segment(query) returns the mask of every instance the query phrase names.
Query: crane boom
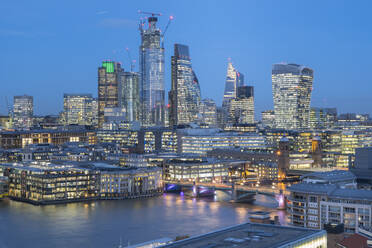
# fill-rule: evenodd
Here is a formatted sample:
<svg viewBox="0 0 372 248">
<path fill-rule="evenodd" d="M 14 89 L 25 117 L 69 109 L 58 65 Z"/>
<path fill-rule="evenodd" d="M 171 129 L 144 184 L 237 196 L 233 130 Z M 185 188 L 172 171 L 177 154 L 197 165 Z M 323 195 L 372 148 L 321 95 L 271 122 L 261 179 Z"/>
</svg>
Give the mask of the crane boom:
<svg viewBox="0 0 372 248">
<path fill-rule="evenodd" d="M 164 47 L 164 37 L 167 30 L 171 22 L 174 18 L 173 16 L 170 16 L 168 20 L 168 22 L 161 36 L 161 41 L 163 49 Z"/>
</svg>

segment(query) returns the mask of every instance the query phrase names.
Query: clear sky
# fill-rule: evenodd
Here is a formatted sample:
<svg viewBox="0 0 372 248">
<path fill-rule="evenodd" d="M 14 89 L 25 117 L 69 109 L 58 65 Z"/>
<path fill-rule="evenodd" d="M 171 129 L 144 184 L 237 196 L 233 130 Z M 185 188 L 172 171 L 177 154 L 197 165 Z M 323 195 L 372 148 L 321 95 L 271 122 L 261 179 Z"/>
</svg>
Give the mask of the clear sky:
<svg viewBox="0 0 372 248">
<path fill-rule="evenodd" d="M 165 72 L 167 92 L 170 87 L 170 57 L 173 52 L 173 43 L 179 43 L 189 45 L 194 69 L 199 79 L 203 98 L 209 97 L 215 99 L 219 105 L 222 99 L 228 59 L 230 57 L 235 67 L 244 74 L 246 83 L 255 87 L 255 98 L 256 112 L 272 108 L 271 73 L 271 64 L 281 62 L 288 62 L 306 65 L 314 69 L 314 84 L 311 105 L 319 107 L 337 107 L 339 112 L 349 112 L 372 113 L 372 78 L 369 74 L 372 70 L 372 1 L 316 0 L 309 1 L 289 0 L 243 0 L 239 1 L 231 0 L 183 0 L 150 0 L 146 1 L 136 0 L 48 0 L 15 0 L 2 2 L 0 6 L 0 113 L 5 113 L 5 97 L 11 103 L 14 95 L 27 94 L 34 96 L 35 114 L 53 114 L 62 110 L 63 93 L 90 93 L 97 96 L 97 68 L 103 59 L 110 59 L 122 62 L 125 68 L 129 70 L 128 56 L 125 52 L 126 47 L 130 48 L 132 57 L 138 60 L 138 48 L 140 41 L 138 28 L 139 10 L 164 13 L 159 22 L 161 28 L 165 27 L 168 17 L 173 14 L 174 19 L 165 36 L 166 59 Z"/>
</svg>

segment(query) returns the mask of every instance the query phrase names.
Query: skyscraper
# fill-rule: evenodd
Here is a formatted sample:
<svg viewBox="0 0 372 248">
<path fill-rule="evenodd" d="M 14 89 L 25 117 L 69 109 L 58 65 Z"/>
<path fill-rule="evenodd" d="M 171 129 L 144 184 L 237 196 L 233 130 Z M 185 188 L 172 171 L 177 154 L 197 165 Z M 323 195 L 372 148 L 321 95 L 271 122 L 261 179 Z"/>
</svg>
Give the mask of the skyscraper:
<svg viewBox="0 0 372 248">
<path fill-rule="evenodd" d="M 119 106 L 125 109 L 126 115 L 126 119 L 128 122 L 139 121 L 140 119 L 140 110 L 139 87 L 139 77 L 138 73 L 134 72 L 122 72 L 120 81 L 118 95 L 119 93 Z"/>
<path fill-rule="evenodd" d="M 200 98 L 200 88 L 198 80 L 193 70 L 192 69 L 188 46 L 179 44 L 174 44 L 174 55 L 171 60 L 172 65 L 172 83 L 171 90 L 169 93 L 169 117 L 170 125 L 188 124 L 195 121 L 199 112 Z"/>
<path fill-rule="evenodd" d="M 74 124 L 83 125 L 93 125 L 92 121 L 93 117 L 92 100 L 93 102 L 92 94 L 64 94 L 64 110 L 65 124 L 68 125 Z"/>
<path fill-rule="evenodd" d="M 223 100 L 222 107 L 224 113 L 224 117 L 223 119 L 224 123 L 230 122 L 229 118 L 230 106 L 230 102 L 231 100 L 236 98 L 237 88 L 244 85 L 244 75 L 236 70 L 233 66 L 231 62 L 229 60 L 228 64 L 226 80 Z"/>
<path fill-rule="evenodd" d="M 230 120 L 231 120 L 233 124 L 250 124 L 254 123 L 254 90 L 253 86 L 241 86 L 237 88 L 237 91 L 236 98 L 230 100 Z"/>
<path fill-rule="evenodd" d="M 309 128 L 309 122 L 310 102 L 313 80 L 313 70 L 305 66 L 294 64 L 289 64 L 283 63 L 281 64 L 274 64 L 272 68 L 272 86 L 276 127 L 276 128 L 291 129 L 298 129 Z"/>
<path fill-rule="evenodd" d="M 13 126 L 16 128 L 28 128 L 32 126 L 33 116 L 33 96 L 24 95 L 22 96 L 14 96 L 13 109 Z"/>
<path fill-rule="evenodd" d="M 164 126 L 164 120 L 165 97 L 164 82 L 164 48 L 160 45 L 161 31 L 156 27 L 157 17 L 152 16 L 147 19 L 148 23 L 148 28 L 144 29 L 144 23 L 140 24 L 141 41 L 139 59 L 140 57 L 140 93 L 142 118 L 142 125 L 147 126 Z"/>
<path fill-rule="evenodd" d="M 120 63 L 109 61 L 104 61 L 101 66 L 98 70 L 98 127 L 101 128 L 104 122 L 104 108 L 115 108 L 119 106 L 118 93 L 118 88 L 121 77 L 121 75 L 124 71 L 121 67 Z"/>
</svg>

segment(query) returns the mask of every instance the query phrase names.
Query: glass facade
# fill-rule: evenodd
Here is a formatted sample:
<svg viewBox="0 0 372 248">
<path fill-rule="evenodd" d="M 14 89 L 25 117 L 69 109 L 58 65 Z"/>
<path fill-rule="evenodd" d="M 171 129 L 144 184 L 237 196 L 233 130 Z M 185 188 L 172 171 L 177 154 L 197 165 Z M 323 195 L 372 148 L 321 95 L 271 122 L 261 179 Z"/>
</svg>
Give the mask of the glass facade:
<svg viewBox="0 0 372 248">
<path fill-rule="evenodd" d="M 237 90 L 237 94 L 236 98 L 230 100 L 230 108 L 229 112 L 230 116 L 230 121 L 235 124 L 250 124 L 254 123 L 254 90 L 253 86 L 240 86 Z"/>
<path fill-rule="evenodd" d="M 92 103 L 93 99 L 91 94 L 64 94 L 64 109 L 65 125 L 77 124 L 78 125 L 93 125 L 93 116 L 94 116 Z"/>
<path fill-rule="evenodd" d="M 208 99 L 204 99 L 201 101 L 200 110 L 201 118 L 200 122 L 201 126 L 209 127 L 210 128 L 217 127 L 217 109 L 216 104 L 214 101 L 214 100 L 207 98 Z"/>
<path fill-rule="evenodd" d="M 138 73 L 132 72 L 122 72 L 119 87 L 119 103 L 120 107 L 124 108 L 126 113 L 126 119 L 128 122 L 139 121 L 140 119 L 140 110 L 139 87 L 139 77 Z"/>
<path fill-rule="evenodd" d="M 309 128 L 310 106 L 310 102 L 313 80 L 313 70 L 307 67 L 295 64 L 284 64 L 274 64 L 272 68 L 272 88 L 275 114 L 276 128 L 291 129 Z"/>
<path fill-rule="evenodd" d="M 14 96 L 13 115 L 13 126 L 16 128 L 29 128 L 32 126 L 33 116 L 33 96 L 24 95 L 22 96 Z"/>
<path fill-rule="evenodd" d="M 140 53 L 140 90 L 141 114 L 142 126 L 164 126 L 165 110 L 165 101 L 164 78 L 164 49 L 160 45 L 161 31 L 156 27 L 157 19 L 156 17 L 148 17 L 148 29 L 143 29 L 144 23 L 140 25 L 141 40 Z"/>
<path fill-rule="evenodd" d="M 172 88 L 169 94 L 169 116 L 170 126 L 177 125 L 188 124 L 194 122 L 198 116 L 200 103 L 200 88 L 198 80 L 193 70 L 192 69 L 188 46 L 179 44 L 175 44 L 174 49 L 174 56 L 172 56 Z"/>
</svg>

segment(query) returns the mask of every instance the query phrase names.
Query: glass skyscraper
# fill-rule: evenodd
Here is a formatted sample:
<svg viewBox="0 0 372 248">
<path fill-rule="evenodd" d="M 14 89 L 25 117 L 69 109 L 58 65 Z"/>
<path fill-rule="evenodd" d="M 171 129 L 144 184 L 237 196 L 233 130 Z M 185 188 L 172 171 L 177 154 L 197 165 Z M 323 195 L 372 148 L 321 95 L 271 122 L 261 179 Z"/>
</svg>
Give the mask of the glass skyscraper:
<svg viewBox="0 0 372 248">
<path fill-rule="evenodd" d="M 119 106 L 125 109 L 126 115 L 126 120 L 129 122 L 140 121 L 140 110 L 139 87 L 139 77 L 138 73 L 134 72 L 122 72 L 120 81 L 119 86 Z"/>
<path fill-rule="evenodd" d="M 206 98 L 201 101 L 200 109 L 201 119 L 200 121 L 202 126 L 213 128 L 218 126 L 217 123 L 217 109 L 215 101 L 209 98 Z"/>
<path fill-rule="evenodd" d="M 141 110 L 141 120 L 143 126 L 163 126 L 164 124 L 165 101 L 164 78 L 164 49 L 161 45 L 160 41 L 161 37 L 161 31 L 156 27 L 157 17 L 148 17 L 148 28 L 144 29 L 145 23 L 141 23 L 140 26 L 141 41 L 139 59 L 140 57 L 140 88 Z"/>
<path fill-rule="evenodd" d="M 310 103 L 313 81 L 313 70 L 310 68 L 302 65 L 281 63 L 272 65 L 272 88 L 274 105 L 275 119 L 275 128 L 292 129 L 298 129 L 309 128 L 310 107 Z"/>
<path fill-rule="evenodd" d="M 199 112 L 200 100 L 200 88 L 198 80 L 193 70 L 192 69 L 188 46 L 179 44 L 174 44 L 174 55 L 171 60 L 172 66 L 172 83 L 171 90 L 169 93 L 169 118 L 170 126 L 177 125 L 188 124 L 194 122 L 197 118 Z"/>
<path fill-rule="evenodd" d="M 33 96 L 24 95 L 22 96 L 14 96 L 13 109 L 13 126 L 16 128 L 29 128 L 32 126 L 33 118 Z"/>
<path fill-rule="evenodd" d="M 118 93 L 118 88 L 121 77 L 121 74 L 125 71 L 121 67 L 120 63 L 115 62 L 111 61 L 104 61 L 101 66 L 98 70 L 98 128 L 102 128 L 104 121 L 104 116 L 105 108 L 116 108 L 119 106 Z"/>
<path fill-rule="evenodd" d="M 224 117 L 223 119 L 224 123 L 228 122 L 229 120 L 230 104 L 231 100 L 236 98 L 237 90 L 237 88 L 244 85 L 244 75 L 236 70 L 233 66 L 231 62 L 229 60 L 228 64 L 226 80 L 223 100 L 222 107 L 224 113 Z"/>
</svg>

